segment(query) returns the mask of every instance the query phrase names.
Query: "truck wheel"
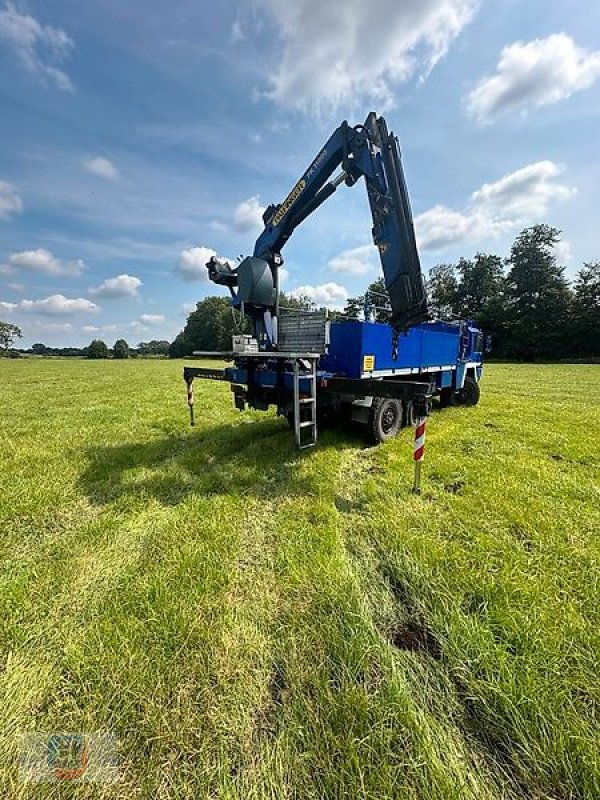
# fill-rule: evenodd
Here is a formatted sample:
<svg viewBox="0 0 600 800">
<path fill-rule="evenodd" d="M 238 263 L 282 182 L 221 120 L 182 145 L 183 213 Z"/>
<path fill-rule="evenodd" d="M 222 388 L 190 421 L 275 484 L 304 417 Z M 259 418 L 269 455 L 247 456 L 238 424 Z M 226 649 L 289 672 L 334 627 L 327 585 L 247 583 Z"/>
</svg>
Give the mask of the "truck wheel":
<svg viewBox="0 0 600 800">
<path fill-rule="evenodd" d="M 472 376 L 466 376 L 463 388 L 461 395 L 463 404 L 467 406 L 474 406 L 478 404 L 480 397 L 480 387 L 477 381 Z"/>
<path fill-rule="evenodd" d="M 476 380 L 470 376 L 465 377 L 463 388 L 457 392 L 453 393 L 451 400 L 451 404 L 454 406 L 474 406 L 479 402 L 480 396 L 480 387 Z"/>
<path fill-rule="evenodd" d="M 376 444 L 386 441 L 394 437 L 402 426 L 402 402 L 396 399 L 388 398 L 374 398 L 368 426 L 369 430 L 369 439 Z"/>
</svg>

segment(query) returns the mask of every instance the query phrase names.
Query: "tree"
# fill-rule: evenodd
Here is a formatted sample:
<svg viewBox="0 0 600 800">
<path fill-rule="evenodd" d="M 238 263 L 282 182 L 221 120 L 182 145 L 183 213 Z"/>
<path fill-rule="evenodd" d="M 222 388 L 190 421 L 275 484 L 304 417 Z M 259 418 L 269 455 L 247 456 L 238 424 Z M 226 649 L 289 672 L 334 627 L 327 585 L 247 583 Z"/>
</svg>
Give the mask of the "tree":
<svg viewBox="0 0 600 800">
<path fill-rule="evenodd" d="M 457 315 L 458 297 L 458 282 L 455 265 L 447 263 L 441 263 L 431 268 L 426 285 L 430 310 L 436 316 L 443 318 L 449 318 Z"/>
<path fill-rule="evenodd" d="M 508 262 L 510 269 L 506 279 L 508 305 L 507 312 L 507 349 L 510 355 L 526 359 L 538 357 L 554 359 L 568 353 L 568 318 L 571 300 L 571 292 L 563 274 L 565 269 L 557 264 L 554 249 L 560 240 L 560 231 L 548 225 L 536 225 L 522 231 L 513 244 Z"/>
<path fill-rule="evenodd" d="M 123 339 L 118 339 L 115 343 L 113 347 L 113 357 L 116 359 L 125 359 L 129 358 L 129 347 L 127 342 Z"/>
<path fill-rule="evenodd" d="M 90 344 L 87 349 L 87 358 L 92 359 L 104 359 L 108 358 L 108 348 L 105 342 L 101 340 L 93 340 Z"/>
<path fill-rule="evenodd" d="M 230 301 L 227 297 L 220 297 L 210 296 L 198 302 L 195 311 L 190 313 L 183 331 L 179 334 L 169 348 L 169 356 L 173 358 L 190 355 L 195 350 L 230 350 L 232 345 L 231 337 L 236 332 L 247 332 L 249 328 L 247 319 L 239 324 L 240 331 L 236 331 L 236 323 Z"/>
<path fill-rule="evenodd" d="M 308 296 L 302 295 L 298 296 L 288 295 L 281 291 L 279 292 L 279 302 L 280 308 L 285 309 L 313 310 L 315 306 L 314 304 Z"/>
<path fill-rule="evenodd" d="M 492 337 L 494 350 L 501 352 L 506 339 L 506 303 L 503 261 L 498 255 L 477 253 L 472 260 L 461 258 L 457 266 L 460 277 L 456 293 L 456 312 L 459 317 L 471 319 Z"/>
<path fill-rule="evenodd" d="M 15 340 L 22 337 L 22 332 L 19 327 L 10 323 L 0 321 L 0 350 L 2 350 L 2 355 L 6 355 L 13 346 Z"/>
<path fill-rule="evenodd" d="M 360 297 L 349 297 L 343 311 L 344 317 L 351 319 L 358 320 L 363 312 L 364 306 L 364 298 L 359 296 Z"/>
<path fill-rule="evenodd" d="M 389 322 L 391 318 L 391 309 L 384 279 L 381 277 L 369 284 L 366 292 L 368 301 L 375 321 L 380 322 Z M 348 298 L 343 313 L 345 317 L 352 319 L 359 319 L 364 312 L 365 300 L 365 295 Z"/>
<path fill-rule="evenodd" d="M 460 275 L 460 279 L 456 292 L 457 309 L 460 315 L 476 319 L 485 312 L 490 303 L 502 295 L 504 287 L 504 279 L 502 259 L 496 255 L 477 253 L 472 260 L 461 258 L 457 266 L 457 270 Z"/>
<path fill-rule="evenodd" d="M 31 347 L 31 352 L 36 355 L 45 355 L 48 350 L 47 346 L 42 343 L 34 343 Z"/>
<path fill-rule="evenodd" d="M 572 341 L 574 354 L 582 357 L 591 356 L 600 356 L 600 261 L 584 263 L 577 274 L 575 282 L 572 315 L 573 332 Z"/>
<path fill-rule="evenodd" d="M 141 342 L 137 345 L 137 349 L 140 355 L 149 356 L 163 356 L 168 354 L 170 345 L 169 341 L 163 340 L 152 340 L 149 342 Z"/>
</svg>

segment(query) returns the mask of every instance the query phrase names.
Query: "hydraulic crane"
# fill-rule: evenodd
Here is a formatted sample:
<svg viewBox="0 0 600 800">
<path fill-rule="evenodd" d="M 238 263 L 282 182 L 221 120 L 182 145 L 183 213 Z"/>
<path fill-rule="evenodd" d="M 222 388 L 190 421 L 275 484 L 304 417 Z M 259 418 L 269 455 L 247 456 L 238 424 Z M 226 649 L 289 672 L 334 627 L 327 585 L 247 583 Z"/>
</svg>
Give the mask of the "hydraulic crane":
<svg viewBox="0 0 600 800">
<path fill-rule="evenodd" d="M 211 281 L 230 287 L 234 307 L 242 307 L 253 322 L 255 336 L 262 350 L 278 349 L 277 325 L 279 289 L 278 271 L 283 263 L 281 251 L 295 229 L 344 183 L 351 187 L 364 176 L 373 220 L 372 238 L 379 251 L 385 283 L 392 311 L 391 325 L 397 331 L 406 330 L 409 326 L 426 320 L 428 316 L 426 296 L 415 238 L 411 210 L 403 172 L 397 138 L 388 132 L 385 120 L 371 111 L 363 125 L 352 127 L 345 121 L 338 127 L 282 203 L 268 206 L 263 215 L 264 229 L 256 241 L 253 255 L 244 259 L 235 270 L 219 258 L 212 258 L 207 265 Z M 334 179 L 328 180 L 339 166 L 342 170 Z"/>
<path fill-rule="evenodd" d="M 482 335 L 473 323 L 430 321 L 428 306 L 397 138 L 388 129 L 384 119 L 371 112 L 363 125 L 350 126 L 342 121 L 282 203 L 268 206 L 263 215 L 264 228 L 255 243 L 253 254 L 243 259 L 237 267 L 215 256 L 206 264 L 210 281 L 230 289 L 232 306 L 251 320 L 252 336 L 234 336 L 232 351 L 194 354 L 232 360 L 234 365 L 223 370 L 184 367 L 184 375 L 193 425 L 193 380 L 197 377 L 230 381 L 236 407 L 265 409 L 272 405 L 291 422 L 299 448 L 317 443 L 317 412 L 349 415 L 355 421 L 367 425 L 372 440 L 378 442 L 393 437 L 401 426 L 428 414 L 432 395 L 438 393 L 444 402 L 472 404 L 478 402 L 482 360 Z M 365 321 L 328 321 L 326 313 L 294 312 L 279 308 L 279 271 L 283 263 L 282 249 L 296 228 L 329 198 L 342 183 L 352 186 L 363 177 L 366 186 L 372 218 L 372 235 L 379 252 L 390 313 L 389 324 L 369 322 L 366 301 Z"/>
</svg>

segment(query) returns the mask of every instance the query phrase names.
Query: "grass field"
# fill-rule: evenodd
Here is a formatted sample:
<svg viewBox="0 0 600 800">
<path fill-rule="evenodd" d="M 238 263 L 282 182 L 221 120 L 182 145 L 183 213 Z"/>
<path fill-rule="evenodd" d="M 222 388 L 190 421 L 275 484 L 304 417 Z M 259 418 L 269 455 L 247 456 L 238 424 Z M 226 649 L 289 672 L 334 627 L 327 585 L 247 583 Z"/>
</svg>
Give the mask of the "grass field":
<svg viewBox="0 0 600 800">
<path fill-rule="evenodd" d="M 197 428 L 188 428 L 180 361 L 95 362 L 30 360 L 0 362 L 1 697 L 0 760 L 2 798 L 311 798 L 456 798 L 600 798 L 600 616 L 598 607 L 600 506 L 600 366 L 488 366 L 479 407 L 438 411 L 430 418 L 422 496 L 411 495 L 411 431 L 381 447 L 367 449 L 355 431 L 324 431 L 317 449 L 297 454 L 286 423 L 270 414 L 234 411 L 227 384 L 197 383 Z M 19 736 L 22 731 L 93 731 L 111 729 L 120 741 L 122 781 L 116 785 L 23 785 L 17 776 Z"/>
</svg>

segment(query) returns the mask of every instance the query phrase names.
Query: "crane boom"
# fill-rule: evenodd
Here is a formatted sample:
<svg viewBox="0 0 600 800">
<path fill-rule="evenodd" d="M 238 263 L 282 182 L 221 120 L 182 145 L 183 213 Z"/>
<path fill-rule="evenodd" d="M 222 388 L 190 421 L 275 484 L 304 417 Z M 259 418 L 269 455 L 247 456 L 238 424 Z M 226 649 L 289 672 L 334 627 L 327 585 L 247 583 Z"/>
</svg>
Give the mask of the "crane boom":
<svg viewBox="0 0 600 800">
<path fill-rule="evenodd" d="M 379 253 L 392 313 L 391 324 L 396 332 L 428 319 L 427 301 L 415 237 L 411 210 L 401 162 L 398 140 L 387 128 L 385 120 L 371 111 L 363 125 L 350 127 L 345 120 L 335 131 L 281 204 L 268 206 L 263 215 L 264 228 L 256 241 L 253 256 L 244 259 L 236 269 L 213 257 L 207 264 L 210 280 L 230 288 L 233 306 L 243 306 L 245 312 L 252 317 L 258 339 L 269 349 L 277 346 L 277 329 L 275 321 L 278 311 L 279 286 L 278 271 L 283 262 L 281 251 L 295 229 L 344 183 L 350 187 L 364 176 L 373 221 L 372 236 Z M 342 170 L 334 179 L 330 178 L 339 166 Z"/>
</svg>

